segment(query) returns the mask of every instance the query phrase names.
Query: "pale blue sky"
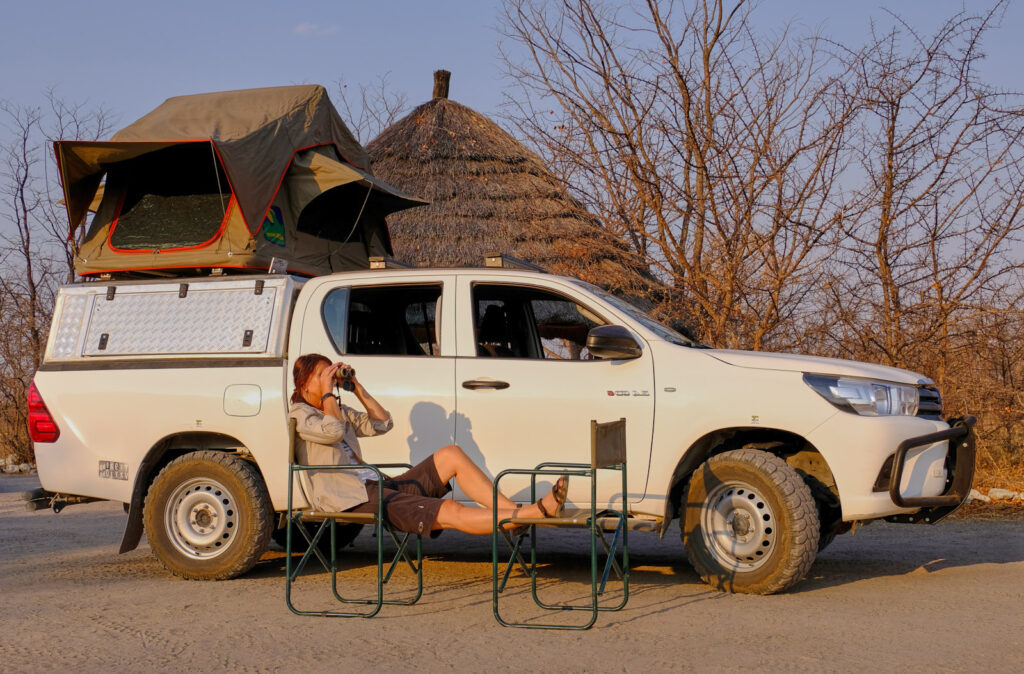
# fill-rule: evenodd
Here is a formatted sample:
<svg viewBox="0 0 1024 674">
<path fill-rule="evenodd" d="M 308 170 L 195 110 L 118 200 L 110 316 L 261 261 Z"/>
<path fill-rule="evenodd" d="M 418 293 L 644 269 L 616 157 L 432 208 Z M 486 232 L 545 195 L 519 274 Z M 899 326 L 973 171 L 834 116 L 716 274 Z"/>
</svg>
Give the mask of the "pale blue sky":
<svg viewBox="0 0 1024 674">
<path fill-rule="evenodd" d="M 19 104 L 39 104 L 47 87 L 55 86 L 59 95 L 70 101 L 102 104 L 118 117 L 118 127 L 128 124 L 170 96 L 208 91 L 301 83 L 322 83 L 334 94 L 334 82 L 342 76 L 352 84 L 371 82 L 389 72 L 392 90 L 406 92 L 412 105 L 430 98 L 432 70 L 445 67 L 453 72 L 451 97 L 488 115 L 497 113 L 506 84 L 497 45 L 499 37 L 494 28 L 502 5 L 499 0 L 415 2 L 408 0 L 357 2 L 301 0 L 181 0 L 157 2 L 146 0 L 6 0 L 3 14 L 7 29 L 0 41 L 0 98 Z M 964 5 L 963 0 L 816 0 L 764 0 L 757 14 L 766 29 L 775 29 L 789 19 L 852 43 L 865 40 L 870 16 L 886 20 L 879 7 L 888 6 L 927 32 Z M 1024 0 L 1014 0 L 1000 29 L 991 34 L 987 47 L 989 58 L 983 69 L 990 82 L 1020 90 L 1021 34 L 1024 23 Z"/>
</svg>

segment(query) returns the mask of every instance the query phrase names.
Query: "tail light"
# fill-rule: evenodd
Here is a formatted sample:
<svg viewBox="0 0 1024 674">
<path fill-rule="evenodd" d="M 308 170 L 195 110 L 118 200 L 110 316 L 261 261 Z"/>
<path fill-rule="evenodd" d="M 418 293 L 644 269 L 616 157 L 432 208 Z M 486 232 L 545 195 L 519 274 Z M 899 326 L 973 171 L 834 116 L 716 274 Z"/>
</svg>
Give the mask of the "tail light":
<svg viewBox="0 0 1024 674">
<path fill-rule="evenodd" d="M 39 443 L 52 443 L 58 439 L 60 432 L 56 423 L 45 404 L 33 381 L 29 388 L 27 396 L 28 412 L 28 430 L 32 441 Z"/>
</svg>

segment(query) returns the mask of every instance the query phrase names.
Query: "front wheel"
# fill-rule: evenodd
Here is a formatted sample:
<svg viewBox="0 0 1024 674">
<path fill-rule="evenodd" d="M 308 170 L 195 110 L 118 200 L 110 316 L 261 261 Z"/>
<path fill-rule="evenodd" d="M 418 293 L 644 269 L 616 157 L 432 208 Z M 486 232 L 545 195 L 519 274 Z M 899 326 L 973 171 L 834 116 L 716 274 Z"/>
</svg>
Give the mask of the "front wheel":
<svg viewBox="0 0 1024 674">
<path fill-rule="evenodd" d="M 819 524 L 815 502 L 809 489 L 797 472 L 780 458 L 763 451 L 740 449 L 713 456 L 701 465 L 690 479 L 682 521 L 682 538 L 690 562 L 705 582 L 720 590 L 754 594 L 771 594 L 787 589 L 804 577 L 815 559 L 819 540 Z"/>
<path fill-rule="evenodd" d="M 147 537 L 155 555 L 171 573 L 188 579 L 217 580 L 233 578 L 251 569 L 267 549 L 273 524 L 273 510 L 265 485 L 255 466 L 239 456 L 216 451 L 197 451 L 178 457 L 161 470 L 147 492 L 144 509 L 144 524 Z"/>
</svg>

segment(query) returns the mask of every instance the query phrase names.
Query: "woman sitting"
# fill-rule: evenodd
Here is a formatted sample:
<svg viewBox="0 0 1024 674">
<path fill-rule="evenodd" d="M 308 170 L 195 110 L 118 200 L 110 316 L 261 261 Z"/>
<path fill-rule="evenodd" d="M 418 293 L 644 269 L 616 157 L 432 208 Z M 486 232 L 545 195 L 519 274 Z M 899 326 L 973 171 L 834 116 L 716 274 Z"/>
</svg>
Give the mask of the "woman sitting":
<svg viewBox="0 0 1024 674">
<path fill-rule="evenodd" d="M 382 489 L 386 520 L 398 530 L 418 534 L 450 528 L 474 534 L 489 534 L 493 528 L 492 505 L 493 482 L 466 455 L 458 445 L 444 446 L 408 471 L 378 484 L 376 472 L 369 469 L 354 471 L 304 471 L 304 489 L 318 511 L 376 512 L 378 491 Z M 364 463 L 357 438 L 382 434 L 393 427 L 392 417 L 366 390 L 353 375 L 354 394 L 366 411 L 362 412 L 339 403 L 333 392 L 337 370 L 348 367 L 343 363 L 334 363 L 320 354 L 307 354 L 298 358 L 293 369 L 295 389 L 291 398 L 290 416 L 297 420 L 296 458 L 299 463 L 309 465 L 344 465 Z M 560 476 L 549 494 L 532 505 L 519 506 L 502 494 L 498 494 L 498 520 L 514 517 L 551 517 L 561 512 L 566 499 L 568 476 Z M 443 497 L 452 490 L 449 481 L 454 478 L 464 493 L 482 507 L 471 507 Z"/>
</svg>

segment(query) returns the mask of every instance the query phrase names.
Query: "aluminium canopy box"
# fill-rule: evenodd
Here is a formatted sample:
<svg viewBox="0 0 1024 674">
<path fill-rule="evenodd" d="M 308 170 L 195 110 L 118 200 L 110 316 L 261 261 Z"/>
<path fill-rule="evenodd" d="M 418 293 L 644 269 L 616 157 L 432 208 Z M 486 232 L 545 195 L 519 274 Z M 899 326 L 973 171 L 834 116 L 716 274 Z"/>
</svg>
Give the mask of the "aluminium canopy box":
<svg viewBox="0 0 1024 674">
<path fill-rule="evenodd" d="M 249 277 L 77 284 L 61 287 L 55 307 L 55 321 L 47 344 L 46 361 L 54 363 L 130 359 L 200 358 L 205 356 L 278 357 L 285 353 L 289 312 L 302 281 L 289 276 L 263 276 L 258 278 Z"/>
</svg>

